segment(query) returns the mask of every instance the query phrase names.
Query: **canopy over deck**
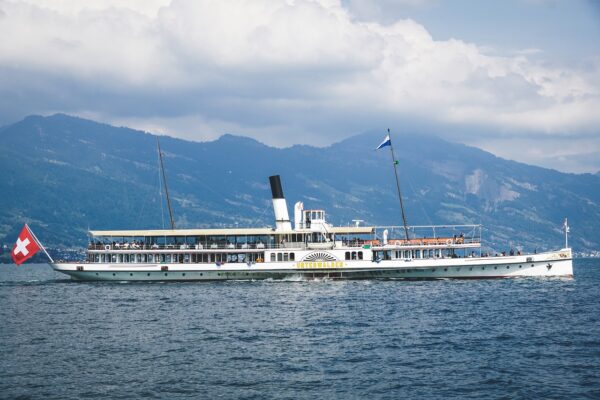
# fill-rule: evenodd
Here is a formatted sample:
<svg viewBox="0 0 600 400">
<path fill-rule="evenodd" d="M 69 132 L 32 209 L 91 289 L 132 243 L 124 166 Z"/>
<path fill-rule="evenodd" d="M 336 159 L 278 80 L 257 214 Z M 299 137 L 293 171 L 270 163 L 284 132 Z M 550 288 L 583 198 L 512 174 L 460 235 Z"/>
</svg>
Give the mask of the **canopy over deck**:
<svg viewBox="0 0 600 400">
<path fill-rule="evenodd" d="M 277 231 L 273 228 L 217 228 L 215 229 L 203 229 L 147 230 L 95 230 L 89 231 L 90 235 L 96 237 L 153 237 L 176 236 L 249 236 L 276 235 L 311 233 L 311 229 L 306 229 L 283 231 Z M 375 228 L 369 227 L 352 227 L 331 227 L 328 232 L 336 234 L 350 234 L 354 235 L 367 234 L 372 234 Z"/>
</svg>

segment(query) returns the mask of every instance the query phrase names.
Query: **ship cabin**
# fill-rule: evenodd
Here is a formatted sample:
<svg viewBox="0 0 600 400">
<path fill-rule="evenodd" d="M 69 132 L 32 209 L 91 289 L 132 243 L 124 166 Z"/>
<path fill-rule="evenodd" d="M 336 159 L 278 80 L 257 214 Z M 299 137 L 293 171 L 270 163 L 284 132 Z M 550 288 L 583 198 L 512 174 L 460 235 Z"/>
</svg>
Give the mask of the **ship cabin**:
<svg viewBox="0 0 600 400">
<path fill-rule="evenodd" d="M 316 249 L 331 249 L 342 246 L 360 248 L 372 235 L 373 227 L 332 227 L 322 230 L 324 225 L 312 224 L 312 229 L 303 229 L 283 231 L 270 228 L 200 229 L 156 230 L 90 231 L 90 239 L 88 247 L 88 262 L 99 263 L 229 263 L 233 262 L 252 263 L 268 261 L 296 261 L 298 253 Z"/>
<path fill-rule="evenodd" d="M 296 229 L 256 228 L 153 230 L 132 230 L 90 231 L 87 261 L 91 263 L 194 263 L 209 264 L 279 262 L 298 262 L 309 253 L 319 250 L 329 252 L 341 260 L 362 260 L 379 261 L 383 260 L 461 257 L 480 256 L 481 227 L 477 225 L 410 227 L 408 240 L 402 227 L 379 227 L 357 226 L 335 227 L 327 224 L 323 210 L 303 210 L 302 219 L 296 221 Z"/>
<path fill-rule="evenodd" d="M 482 225 L 425 225 L 421 226 L 410 226 L 405 229 L 403 226 L 373 227 L 373 238 L 371 245 L 374 260 L 397 260 L 402 259 L 406 260 L 440 258 L 458 258 L 481 257 L 481 239 Z"/>
</svg>

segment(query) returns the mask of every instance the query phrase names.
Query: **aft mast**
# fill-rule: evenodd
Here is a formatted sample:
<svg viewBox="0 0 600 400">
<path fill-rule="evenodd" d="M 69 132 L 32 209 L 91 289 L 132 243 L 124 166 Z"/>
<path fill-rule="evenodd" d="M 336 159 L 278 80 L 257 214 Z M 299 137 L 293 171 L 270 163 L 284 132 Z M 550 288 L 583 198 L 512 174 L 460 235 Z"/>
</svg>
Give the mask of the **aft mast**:
<svg viewBox="0 0 600 400">
<path fill-rule="evenodd" d="M 171 229 L 173 230 L 177 229 L 175 227 L 172 208 L 171 205 L 170 198 L 167 185 L 166 177 L 164 169 L 162 154 L 159 141 L 159 139 L 157 136 L 157 144 L 159 156 L 161 172 L 162 174 L 162 178 L 164 185 L 167 202 L 169 213 Z"/>
<path fill-rule="evenodd" d="M 398 195 L 401 211 L 406 240 L 409 240 L 409 237 L 406 217 L 400 187 L 398 174 L 397 169 L 398 162 L 395 157 L 392 143 L 391 138 L 390 130 L 388 127 L 388 133 L 389 145 L 390 147 L 394 170 Z"/>
</svg>

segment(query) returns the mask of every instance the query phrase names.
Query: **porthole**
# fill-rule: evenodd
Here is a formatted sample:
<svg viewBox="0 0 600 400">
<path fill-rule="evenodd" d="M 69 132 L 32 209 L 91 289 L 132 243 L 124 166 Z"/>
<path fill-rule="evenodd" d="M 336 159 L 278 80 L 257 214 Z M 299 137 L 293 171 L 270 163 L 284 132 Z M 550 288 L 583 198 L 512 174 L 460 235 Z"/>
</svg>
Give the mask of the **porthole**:
<svg viewBox="0 0 600 400">
<path fill-rule="evenodd" d="M 166 276 L 168 276 L 168 273 L 163 274 Z"/>
<path fill-rule="evenodd" d="M 447 271 L 449 270 L 446 268 L 444 268 L 445 273 Z"/>
<path fill-rule="evenodd" d="M 519 265 L 519 268 L 522 268 L 522 265 Z"/>
<path fill-rule="evenodd" d="M 203 276 L 203 273 L 200 273 L 200 276 Z"/>
<path fill-rule="evenodd" d="M 472 271 L 473 268 L 471 267 L 470 266 L 469 271 Z"/>
<path fill-rule="evenodd" d="M 130 276 L 133 276 L 133 273 L 130 273 Z"/>
<path fill-rule="evenodd" d="M 431 273 L 432 272 L 435 272 L 436 270 L 437 269 L 432 269 Z"/>
<path fill-rule="evenodd" d="M 218 272 L 218 276 L 221 276 L 220 272 L 219 274 Z"/>
<path fill-rule="evenodd" d="M 111 275 L 116 276 L 116 274 L 114 273 Z"/>
<path fill-rule="evenodd" d="M 497 266 L 495 266 L 494 269 L 497 270 Z"/>
<path fill-rule="evenodd" d="M 480 268 L 483 270 L 485 270 L 485 267 Z"/>
<path fill-rule="evenodd" d="M 531 264 L 531 267 L 534 267 L 534 264 Z"/>
<path fill-rule="evenodd" d="M 96 276 L 99 276 L 98 272 L 97 274 L 96 272 Z"/>
<path fill-rule="evenodd" d="M 511 267 L 509 266 L 505 267 L 508 269 Z"/>
<path fill-rule="evenodd" d="M 150 276 L 150 273 L 147 273 L 147 276 Z"/>
<path fill-rule="evenodd" d="M 182 273 L 182 276 L 186 276 L 186 274 L 184 273 Z"/>
</svg>

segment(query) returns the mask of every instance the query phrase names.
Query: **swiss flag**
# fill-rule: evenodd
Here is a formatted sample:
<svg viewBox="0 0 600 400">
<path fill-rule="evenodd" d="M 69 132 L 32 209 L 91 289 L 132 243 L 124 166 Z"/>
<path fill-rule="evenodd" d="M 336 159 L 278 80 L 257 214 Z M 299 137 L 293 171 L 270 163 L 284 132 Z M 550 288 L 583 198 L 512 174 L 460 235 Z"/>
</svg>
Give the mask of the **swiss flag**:
<svg viewBox="0 0 600 400">
<path fill-rule="evenodd" d="M 27 224 L 23 228 L 15 244 L 12 249 L 11 254 L 13 260 L 17 266 L 21 264 L 31 257 L 40 250 L 40 247 L 31 231 L 30 230 Z"/>
</svg>

